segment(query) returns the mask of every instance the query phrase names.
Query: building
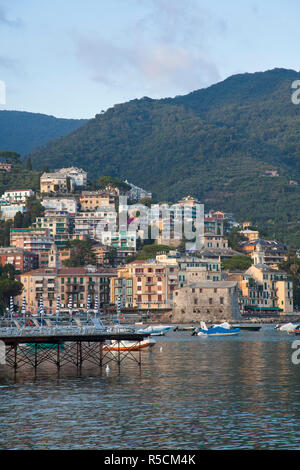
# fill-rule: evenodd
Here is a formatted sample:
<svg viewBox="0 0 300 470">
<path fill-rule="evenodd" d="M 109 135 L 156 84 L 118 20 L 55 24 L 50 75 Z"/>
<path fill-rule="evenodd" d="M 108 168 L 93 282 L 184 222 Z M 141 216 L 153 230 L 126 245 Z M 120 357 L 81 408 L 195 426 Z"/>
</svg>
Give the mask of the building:
<svg viewBox="0 0 300 470">
<path fill-rule="evenodd" d="M 277 312 L 281 314 L 292 314 L 294 309 L 293 304 L 293 283 L 287 277 L 286 273 L 270 267 L 264 264 L 260 264 L 256 265 L 252 265 L 244 274 L 245 280 L 248 281 L 248 292 L 246 291 L 245 299 L 244 308 L 246 310 L 251 310 L 263 312 Z M 251 290 L 251 281 L 254 282 L 254 291 Z"/>
<path fill-rule="evenodd" d="M 181 254 L 175 251 L 170 251 L 172 252 L 161 254 L 156 256 L 157 261 L 167 264 L 176 264 L 178 267 L 178 286 L 182 287 L 186 285 L 190 282 L 192 282 L 193 277 L 198 280 L 205 280 L 218 281 L 222 280 L 221 263 L 221 258 L 209 258 L 198 256 L 192 254 L 186 255 Z"/>
<path fill-rule="evenodd" d="M 129 307 L 141 310 L 151 310 L 168 309 L 172 308 L 173 297 L 173 293 L 178 283 L 178 267 L 175 265 L 161 263 L 153 260 L 137 260 L 118 268 L 118 276 L 112 280 L 111 293 L 111 299 L 112 303 L 117 303 L 120 296 L 121 300 L 122 307 Z"/>
<path fill-rule="evenodd" d="M 218 249 L 224 250 L 228 249 L 228 240 L 224 238 L 224 236 L 220 234 L 217 234 L 213 232 L 205 232 L 203 236 L 203 248 L 206 249 L 213 249 L 211 250 Z"/>
<path fill-rule="evenodd" d="M 139 201 L 140 199 L 147 198 L 152 199 L 152 193 L 145 190 L 139 187 L 134 185 L 135 184 L 130 183 L 126 180 L 125 179 L 125 183 L 129 185 L 131 188 L 129 191 L 128 195 L 130 200 L 135 201 Z"/>
<path fill-rule="evenodd" d="M 54 240 L 50 236 L 50 230 L 47 228 L 35 228 L 31 227 L 29 228 L 10 228 L 10 245 L 21 248 L 38 253 L 40 251 L 46 250 L 50 247 Z"/>
<path fill-rule="evenodd" d="M 276 266 L 280 263 L 285 260 L 288 252 L 288 247 L 283 243 L 279 242 L 275 240 L 264 240 L 257 238 L 257 239 L 241 242 L 239 244 L 241 251 L 248 256 L 252 257 L 254 264 L 265 264 L 269 266 Z"/>
<path fill-rule="evenodd" d="M 69 238 L 69 234 L 73 232 L 74 217 L 73 219 L 68 212 L 62 211 L 58 211 L 46 210 L 43 217 L 38 217 L 33 225 L 38 229 L 49 229 L 50 235 L 54 241 L 58 245 L 63 246 Z"/>
<path fill-rule="evenodd" d="M 20 189 L 18 190 L 6 190 L 2 196 L 1 195 L 1 199 L 6 201 L 9 203 L 15 203 L 26 202 L 27 199 L 34 196 L 34 191 L 30 189 Z"/>
<path fill-rule="evenodd" d="M 11 172 L 12 166 L 12 164 L 7 162 L 0 162 L 0 171 L 7 172 Z"/>
<path fill-rule="evenodd" d="M 65 193 L 69 193 L 73 191 L 75 186 L 72 179 L 68 176 L 59 172 L 55 172 L 51 173 L 43 173 L 40 179 L 40 192 L 50 194 L 50 193 L 55 194 Z"/>
<path fill-rule="evenodd" d="M 102 240 L 102 232 L 107 231 L 115 231 L 117 226 L 117 214 L 113 205 L 107 206 L 99 206 L 97 211 L 93 212 L 89 211 L 84 212 L 80 212 L 75 216 L 74 221 L 74 234 L 83 234 L 93 239 L 97 239 Z"/>
<path fill-rule="evenodd" d="M 103 231 L 101 234 L 101 243 L 104 245 L 108 245 L 114 248 L 121 248 L 125 249 L 130 248 L 136 251 L 138 234 L 134 231 Z"/>
<path fill-rule="evenodd" d="M 122 265 L 126 263 L 127 257 L 135 254 L 135 251 L 131 248 L 113 248 L 110 246 L 98 245 L 91 248 L 95 255 L 97 266 L 104 266 L 110 264 L 109 254 L 115 257 L 114 264 L 117 265 Z"/>
<path fill-rule="evenodd" d="M 44 197 L 41 203 L 45 208 L 47 210 L 61 211 L 68 212 L 69 214 L 74 216 L 77 212 L 77 202 L 75 198 L 65 197 Z"/>
<path fill-rule="evenodd" d="M 239 320 L 241 318 L 238 301 L 238 291 L 237 282 L 227 281 L 199 281 L 175 290 L 174 294 L 172 318 L 172 322 L 185 323 L 205 321 L 213 323 L 217 322 Z"/>
<path fill-rule="evenodd" d="M 250 241 L 254 240 L 258 240 L 259 238 L 259 232 L 255 230 L 251 230 L 247 228 L 248 229 L 242 230 L 239 233 L 241 234 Z"/>
<path fill-rule="evenodd" d="M 56 267 L 63 266 L 64 266 L 64 261 L 68 260 L 70 257 L 71 253 L 71 249 L 59 249 L 57 252 L 57 260 Z M 38 253 L 39 259 L 39 268 L 44 268 L 49 266 L 49 257 L 54 255 L 52 254 L 51 253 L 51 249 L 44 252 L 42 251 Z M 50 262 L 51 264 L 51 260 L 50 258 Z"/>
<path fill-rule="evenodd" d="M 7 247 L 3 248 L 0 248 L 0 265 L 3 266 L 7 264 L 12 264 L 16 270 L 21 272 L 21 273 L 35 269 L 38 267 L 38 256 L 31 252 L 25 250 L 21 248 L 11 247 Z"/>
<path fill-rule="evenodd" d="M 1 204 L 0 208 L 1 214 L 1 219 L 7 221 L 5 220 L 10 220 L 14 219 L 15 215 L 19 212 L 23 214 L 26 212 L 26 205 L 24 204 L 17 203 L 15 204 Z"/>
<path fill-rule="evenodd" d="M 78 187 L 85 186 L 87 183 L 87 172 L 86 172 L 82 169 L 80 169 L 75 167 L 72 167 L 68 168 L 64 168 L 56 170 L 54 171 L 71 179 L 73 183 L 74 187 Z"/>
<path fill-rule="evenodd" d="M 101 190 L 97 191 L 83 191 L 80 196 L 80 201 L 81 211 L 94 211 L 98 208 L 102 206 L 111 207 L 111 211 L 112 210 L 118 198 L 117 194 L 114 191 Z"/>
<path fill-rule="evenodd" d="M 22 294 L 16 298 L 17 305 L 22 306 L 23 295 L 25 297 L 28 309 L 32 312 L 37 312 L 39 305 L 40 297 L 42 297 L 45 311 L 47 313 L 55 313 L 56 309 L 57 297 L 60 296 L 61 306 L 61 310 L 67 312 L 69 311 L 68 307 L 69 299 L 72 298 L 73 310 L 86 310 L 87 306 L 88 297 L 90 297 L 92 310 L 94 309 L 96 297 L 98 297 L 99 307 L 102 308 L 110 302 L 110 285 L 111 281 L 116 275 L 116 271 L 112 268 L 97 268 L 93 266 L 86 266 L 77 268 L 57 267 L 53 267 L 43 268 L 28 272 L 20 275 L 20 280 L 24 287 Z"/>
</svg>

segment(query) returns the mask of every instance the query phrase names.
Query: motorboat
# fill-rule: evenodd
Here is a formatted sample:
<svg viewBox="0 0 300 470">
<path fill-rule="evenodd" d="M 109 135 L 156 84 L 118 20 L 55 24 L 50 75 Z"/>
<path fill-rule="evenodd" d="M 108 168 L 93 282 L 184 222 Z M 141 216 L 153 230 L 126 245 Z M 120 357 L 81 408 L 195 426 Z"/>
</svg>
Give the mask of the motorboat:
<svg viewBox="0 0 300 470">
<path fill-rule="evenodd" d="M 103 346 L 103 351 L 138 351 L 147 348 L 152 347 L 157 343 L 154 339 L 149 337 L 141 341 L 130 341 L 124 340 L 120 341 L 114 340 L 110 341 L 110 343 Z"/>
<path fill-rule="evenodd" d="M 294 333 L 298 325 L 296 324 L 291 323 L 287 323 L 282 325 L 278 324 L 274 327 L 279 331 L 287 332 L 288 333 Z"/>
<path fill-rule="evenodd" d="M 173 326 L 155 325 L 151 325 L 146 328 L 142 329 L 138 329 L 137 332 L 142 334 L 144 333 L 149 334 L 152 336 L 162 336 L 166 334 L 168 332 L 173 329 Z"/>
<path fill-rule="evenodd" d="M 214 325 L 210 328 L 208 328 L 205 322 L 201 320 L 200 327 L 201 328 L 196 329 L 194 334 L 198 336 L 231 336 L 239 334 L 240 330 L 239 328 L 231 328 L 229 324 L 226 322 L 220 324 Z"/>
</svg>

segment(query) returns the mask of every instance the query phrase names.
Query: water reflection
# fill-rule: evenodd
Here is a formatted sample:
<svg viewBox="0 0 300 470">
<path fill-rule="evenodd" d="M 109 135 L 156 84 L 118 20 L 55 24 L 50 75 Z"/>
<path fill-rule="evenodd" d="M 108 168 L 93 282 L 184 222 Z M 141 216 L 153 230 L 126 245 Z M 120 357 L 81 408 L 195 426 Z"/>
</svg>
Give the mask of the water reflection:
<svg viewBox="0 0 300 470">
<path fill-rule="evenodd" d="M 113 363 L 108 375 L 97 368 L 82 371 L 79 377 L 73 368 L 63 370 L 59 378 L 54 369 L 43 368 L 35 378 L 33 371 L 19 372 L 15 377 L 11 374 L 0 374 L 0 449 L 35 449 L 217 449 L 248 448 L 267 449 L 300 447 L 300 430 L 298 419 L 300 410 L 298 386 L 300 377 L 300 367 L 291 363 L 291 343 L 294 338 L 265 327 L 259 332 L 242 332 L 238 337 L 224 338 L 206 338 L 192 337 L 187 333 L 174 333 L 158 340 L 164 347 L 160 353 L 160 343 L 151 351 L 143 353 L 142 370 L 133 362 L 125 361 L 120 370 Z"/>
</svg>

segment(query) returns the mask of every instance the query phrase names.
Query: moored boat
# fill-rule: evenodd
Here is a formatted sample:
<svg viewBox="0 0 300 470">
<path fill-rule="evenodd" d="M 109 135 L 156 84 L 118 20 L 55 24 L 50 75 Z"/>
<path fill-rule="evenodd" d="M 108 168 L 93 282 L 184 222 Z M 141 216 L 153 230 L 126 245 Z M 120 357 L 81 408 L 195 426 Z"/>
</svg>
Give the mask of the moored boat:
<svg viewBox="0 0 300 470">
<path fill-rule="evenodd" d="M 206 324 L 202 321 L 200 324 L 200 328 L 198 328 L 195 332 L 197 336 L 231 336 L 236 335 L 240 332 L 240 328 L 230 328 L 230 326 L 227 322 L 223 322 L 225 323 L 219 325 L 215 325 L 211 328 L 207 328 Z"/>
<path fill-rule="evenodd" d="M 261 328 L 261 326 L 257 325 L 243 325 L 235 324 L 231 326 L 233 327 L 231 328 L 239 328 L 240 330 L 255 331 L 259 331 Z"/>
<path fill-rule="evenodd" d="M 147 348 L 152 347 L 156 344 L 155 340 L 151 338 L 146 339 L 139 342 L 135 341 L 126 341 L 128 340 L 118 341 L 114 340 L 109 343 L 110 344 L 105 344 L 103 347 L 103 351 L 139 351 L 139 350 Z"/>
</svg>

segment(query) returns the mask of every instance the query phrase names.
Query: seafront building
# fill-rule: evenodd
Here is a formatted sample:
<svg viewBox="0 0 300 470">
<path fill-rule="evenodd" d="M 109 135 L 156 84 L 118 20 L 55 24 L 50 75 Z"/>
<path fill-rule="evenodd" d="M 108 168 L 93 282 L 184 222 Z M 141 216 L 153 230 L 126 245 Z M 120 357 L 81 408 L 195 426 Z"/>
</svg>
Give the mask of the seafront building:
<svg viewBox="0 0 300 470">
<path fill-rule="evenodd" d="M 214 322 L 233 321 L 237 321 L 241 319 L 238 300 L 238 291 L 237 282 L 231 281 L 200 281 L 193 282 L 182 288 L 175 290 L 174 295 L 172 315 L 172 322 L 185 323 L 194 322 L 199 324 L 202 321 Z"/>
<path fill-rule="evenodd" d="M 89 296 L 91 309 L 94 309 L 96 297 L 98 300 L 100 308 L 110 303 L 110 285 L 111 281 L 116 275 L 116 270 L 112 268 L 96 268 L 95 265 L 75 268 L 59 267 L 54 267 L 42 268 L 24 273 L 20 275 L 20 280 L 24 286 L 22 294 L 16 298 L 16 304 L 20 306 L 22 305 L 23 296 L 25 296 L 27 307 L 32 313 L 38 310 L 40 299 L 42 297 L 45 310 L 48 313 L 55 313 L 57 297 L 60 296 L 62 311 L 69 311 L 68 306 L 70 298 L 72 299 L 73 310 L 83 310 L 87 308 L 88 298 Z"/>
<path fill-rule="evenodd" d="M 117 277 L 112 280 L 111 291 L 111 302 L 116 304 L 120 296 L 123 307 L 129 307 L 141 310 L 148 309 L 146 310 L 168 309 L 172 308 L 173 297 L 173 293 L 178 284 L 178 268 L 176 264 L 172 265 L 158 262 L 153 260 L 147 261 L 137 260 L 118 268 L 117 273 Z"/>
<path fill-rule="evenodd" d="M 263 264 L 253 265 L 243 273 L 228 273 L 228 280 L 234 280 L 238 282 L 239 294 L 239 300 L 240 310 L 245 313 L 276 314 L 282 315 L 293 314 L 294 310 L 293 299 L 293 285 L 292 281 L 288 279 L 287 275 L 283 272 Z"/>
</svg>

